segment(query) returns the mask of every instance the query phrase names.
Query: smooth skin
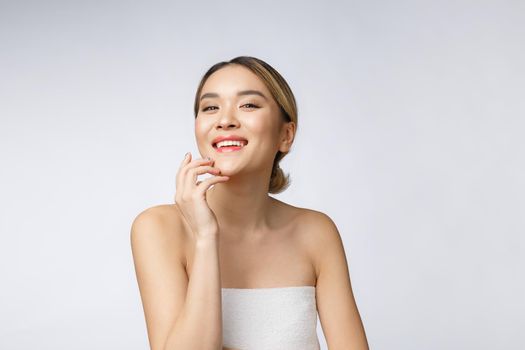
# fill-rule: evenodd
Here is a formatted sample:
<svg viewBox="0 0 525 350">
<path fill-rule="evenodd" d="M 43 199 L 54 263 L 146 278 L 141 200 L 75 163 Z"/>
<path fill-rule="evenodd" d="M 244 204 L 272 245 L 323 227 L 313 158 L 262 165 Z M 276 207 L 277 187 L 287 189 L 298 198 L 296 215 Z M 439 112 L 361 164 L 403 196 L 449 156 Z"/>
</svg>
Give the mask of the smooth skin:
<svg viewBox="0 0 525 350">
<path fill-rule="evenodd" d="M 135 265 L 146 321 L 151 350 L 179 349 L 172 334 L 207 335 L 209 340 L 207 349 L 228 349 L 214 342 L 218 338 L 222 341 L 222 329 L 220 309 L 221 288 L 255 288 L 309 285 L 315 285 L 318 314 L 329 350 L 368 349 L 368 343 L 352 290 L 346 256 L 341 237 L 335 224 L 326 214 L 314 210 L 291 206 L 268 195 L 267 188 L 276 151 L 289 152 L 295 135 L 295 124 L 284 122 L 279 114 L 279 107 L 262 81 L 245 67 L 236 65 L 223 68 L 211 75 L 203 87 L 201 96 L 211 93 L 217 94 L 201 100 L 198 116 L 195 120 L 195 135 L 201 158 L 192 160 L 190 155 L 183 160 L 177 174 L 177 189 L 174 204 L 151 207 L 138 215 L 132 224 L 131 240 Z M 212 141 L 217 135 L 239 135 L 247 139 L 248 143 L 241 151 L 218 154 L 212 147 Z M 261 92 L 265 97 L 254 94 L 238 95 L 239 91 L 254 90 Z M 198 175 L 213 175 L 204 181 L 198 181 Z"/>
</svg>

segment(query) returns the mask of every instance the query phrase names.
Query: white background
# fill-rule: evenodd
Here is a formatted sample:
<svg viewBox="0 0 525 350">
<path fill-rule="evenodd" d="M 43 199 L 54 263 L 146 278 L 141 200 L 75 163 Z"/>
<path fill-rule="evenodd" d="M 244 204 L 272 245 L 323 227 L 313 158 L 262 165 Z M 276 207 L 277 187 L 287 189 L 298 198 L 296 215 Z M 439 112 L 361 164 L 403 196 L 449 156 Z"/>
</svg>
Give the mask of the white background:
<svg viewBox="0 0 525 350">
<path fill-rule="evenodd" d="M 291 204 L 325 212 L 336 222 L 345 244 L 353 288 L 371 349 L 524 349 L 523 321 L 525 312 L 524 251 L 525 215 L 524 68 L 525 6 L 523 1 L 434 1 L 260 2 L 236 1 L 196 2 L 114 1 L 1 1 L 0 6 L 0 276 L 0 349 L 148 349 L 147 336 L 129 242 L 130 223 L 140 211 L 155 205 L 173 203 L 176 170 L 187 150 L 198 156 L 193 130 L 193 99 L 200 77 L 214 63 L 242 55 L 258 56 L 279 70 L 292 87 L 299 105 L 298 133 L 291 153 L 280 164 L 292 177 L 292 187 L 275 197 Z M 318 334 L 325 343 L 319 323 Z"/>
</svg>

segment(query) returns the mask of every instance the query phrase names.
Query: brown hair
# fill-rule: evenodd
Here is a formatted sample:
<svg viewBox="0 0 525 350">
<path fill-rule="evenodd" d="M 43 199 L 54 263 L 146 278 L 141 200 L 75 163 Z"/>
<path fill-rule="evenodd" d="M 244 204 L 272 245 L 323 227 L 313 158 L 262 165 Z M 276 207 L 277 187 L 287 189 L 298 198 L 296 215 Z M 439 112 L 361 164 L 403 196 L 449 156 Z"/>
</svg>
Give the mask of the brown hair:
<svg viewBox="0 0 525 350">
<path fill-rule="evenodd" d="M 238 64 L 247 68 L 259 77 L 263 82 L 280 108 L 282 118 L 284 122 L 295 122 L 295 130 L 297 130 L 298 114 L 296 102 L 294 95 L 286 81 L 272 66 L 258 58 L 247 56 L 240 56 L 230 60 L 217 63 L 210 68 L 203 76 L 200 82 L 195 96 L 194 109 L 195 118 L 198 116 L 199 100 L 202 89 L 207 79 L 216 71 L 226 66 L 234 64 Z M 279 164 L 280 160 L 289 152 L 284 153 L 279 150 L 274 159 L 268 192 L 271 193 L 279 193 L 287 189 L 291 182 L 289 174 L 285 175 Z"/>
</svg>

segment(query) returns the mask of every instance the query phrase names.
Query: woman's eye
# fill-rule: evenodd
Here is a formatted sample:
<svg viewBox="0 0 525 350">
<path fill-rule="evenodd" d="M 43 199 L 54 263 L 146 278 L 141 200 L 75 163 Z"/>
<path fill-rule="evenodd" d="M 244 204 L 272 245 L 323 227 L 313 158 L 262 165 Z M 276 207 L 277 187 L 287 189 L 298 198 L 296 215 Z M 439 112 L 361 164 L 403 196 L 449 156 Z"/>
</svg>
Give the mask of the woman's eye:
<svg viewBox="0 0 525 350">
<path fill-rule="evenodd" d="M 217 109 L 219 108 L 216 106 L 207 106 L 202 109 L 202 112 L 204 112 Z M 258 108 L 260 107 L 256 105 L 251 103 L 248 103 L 241 106 L 241 107 L 254 108 Z"/>
<path fill-rule="evenodd" d="M 246 103 L 248 104 L 244 104 L 243 106 L 248 106 L 250 108 L 259 108 L 258 106 L 250 103 Z"/>
</svg>

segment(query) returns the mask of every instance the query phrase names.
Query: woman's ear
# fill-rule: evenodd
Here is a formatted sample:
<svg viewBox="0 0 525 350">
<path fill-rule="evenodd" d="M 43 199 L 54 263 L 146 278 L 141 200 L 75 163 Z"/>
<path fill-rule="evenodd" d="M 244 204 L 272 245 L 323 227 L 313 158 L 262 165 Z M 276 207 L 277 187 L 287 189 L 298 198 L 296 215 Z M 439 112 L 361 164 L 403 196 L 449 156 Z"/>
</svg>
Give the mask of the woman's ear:
<svg viewBox="0 0 525 350">
<path fill-rule="evenodd" d="M 281 131 L 280 144 L 279 151 L 285 153 L 289 152 L 290 149 L 294 140 L 296 130 L 296 126 L 295 123 L 290 121 L 283 124 Z"/>
</svg>

